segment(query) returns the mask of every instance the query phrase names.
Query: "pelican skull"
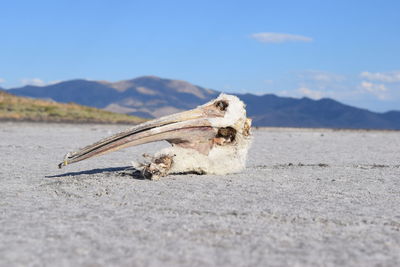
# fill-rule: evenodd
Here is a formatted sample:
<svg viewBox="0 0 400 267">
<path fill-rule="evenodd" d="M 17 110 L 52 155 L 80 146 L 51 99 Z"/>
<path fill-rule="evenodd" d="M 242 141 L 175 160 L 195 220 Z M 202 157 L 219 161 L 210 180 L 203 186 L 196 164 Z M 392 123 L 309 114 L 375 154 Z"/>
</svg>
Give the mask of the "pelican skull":
<svg viewBox="0 0 400 267">
<path fill-rule="evenodd" d="M 169 142 L 172 146 L 162 150 L 151 157 L 150 162 L 141 165 L 141 170 L 144 177 L 154 179 L 173 173 L 225 174 L 239 172 L 245 168 L 247 154 L 251 141 L 250 129 L 252 120 L 246 117 L 245 105 L 237 96 L 222 94 L 215 99 L 192 110 L 170 115 L 149 121 L 135 126 L 71 153 L 65 155 L 63 162 L 59 164 L 59 169 L 63 166 L 131 146 L 163 140 Z"/>
</svg>

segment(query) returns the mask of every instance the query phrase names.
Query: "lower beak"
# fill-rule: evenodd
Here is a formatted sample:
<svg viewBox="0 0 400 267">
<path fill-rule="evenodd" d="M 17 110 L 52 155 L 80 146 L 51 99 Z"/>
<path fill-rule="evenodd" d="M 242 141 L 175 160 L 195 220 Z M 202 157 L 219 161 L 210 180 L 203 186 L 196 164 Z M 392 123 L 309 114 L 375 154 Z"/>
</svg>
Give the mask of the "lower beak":
<svg viewBox="0 0 400 267">
<path fill-rule="evenodd" d="M 211 141 L 217 132 L 211 125 L 208 118 L 220 116 L 217 114 L 213 114 L 209 112 L 205 113 L 203 109 L 198 108 L 188 111 L 182 112 L 143 123 L 135 126 L 122 132 L 101 140 L 78 151 L 66 154 L 63 161 L 58 166 L 60 168 L 69 164 L 81 161 L 92 157 L 101 155 L 127 147 L 163 140 L 167 140 L 171 143 L 189 143 L 193 141 L 206 143 Z"/>
</svg>

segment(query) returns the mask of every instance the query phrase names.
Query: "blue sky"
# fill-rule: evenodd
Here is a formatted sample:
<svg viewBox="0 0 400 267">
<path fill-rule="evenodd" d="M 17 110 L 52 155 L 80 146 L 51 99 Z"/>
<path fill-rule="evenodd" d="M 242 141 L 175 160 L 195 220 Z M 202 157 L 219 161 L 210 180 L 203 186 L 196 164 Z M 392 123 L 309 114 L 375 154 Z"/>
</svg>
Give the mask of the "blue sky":
<svg viewBox="0 0 400 267">
<path fill-rule="evenodd" d="M 87 0 L 27 1 L 0 1 L 0 87 L 8 88 L 31 84 L 42 85 L 64 80 L 79 78 L 114 81 L 128 79 L 143 75 L 155 75 L 167 78 L 186 80 L 197 85 L 227 92 L 273 93 L 283 96 L 320 98 L 329 97 L 345 103 L 377 111 L 400 110 L 400 1 L 355 1 L 326 0 L 322 1 L 174 1 L 91 1 Z"/>
</svg>

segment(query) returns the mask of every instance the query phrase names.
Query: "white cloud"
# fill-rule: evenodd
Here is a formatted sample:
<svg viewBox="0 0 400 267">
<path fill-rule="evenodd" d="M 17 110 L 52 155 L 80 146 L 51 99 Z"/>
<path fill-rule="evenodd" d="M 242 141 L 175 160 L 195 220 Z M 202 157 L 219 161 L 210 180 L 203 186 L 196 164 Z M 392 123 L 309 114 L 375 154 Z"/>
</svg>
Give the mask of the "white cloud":
<svg viewBox="0 0 400 267">
<path fill-rule="evenodd" d="M 250 35 L 250 37 L 260 42 L 265 43 L 275 43 L 294 42 L 312 42 L 313 40 L 312 38 L 300 35 L 289 34 L 283 33 L 263 32 L 261 33 L 255 33 Z"/>
<path fill-rule="evenodd" d="M 345 76 L 334 73 L 324 71 L 314 70 L 307 70 L 299 72 L 295 72 L 297 78 L 295 84 L 296 88 L 294 92 L 297 95 L 306 96 L 310 98 L 318 100 L 324 97 L 336 98 L 340 97 L 343 93 L 345 89 L 347 80 Z"/>
<path fill-rule="evenodd" d="M 361 83 L 361 87 L 371 92 L 376 91 L 380 92 L 385 91 L 387 91 L 387 88 L 382 84 L 376 84 L 369 82 L 364 81 Z"/>
<path fill-rule="evenodd" d="M 6 80 L 2 78 L 0 78 L 0 83 L 4 83 Z"/>
<path fill-rule="evenodd" d="M 38 78 L 25 78 L 21 79 L 21 81 L 22 85 L 26 85 L 43 86 L 47 84 L 42 80 Z"/>
<path fill-rule="evenodd" d="M 43 81 L 42 79 L 36 78 L 22 78 L 21 81 L 22 85 L 26 85 L 41 86 L 50 85 L 55 84 L 61 82 L 58 80 L 47 82 Z"/>
<path fill-rule="evenodd" d="M 308 88 L 304 87 L 301 87 L 296 90 L 303 95 L 316 100 L 321 99 L 323 96 L 323 92 L 315 90 L 312 90 Z"/>
<path fill-rule="evenodd" d="M 378 84 L 370 82 L 364 81 L 362 81 L 360 85 L 360 86 L 364 92 L 367 92 L 372 94 L 376 96 L 381 100 L 385 100 L 389 98 L 388 97 L 386 93 L 387 91 L 387 87 L 383 84 Z"/>
<path fill-rule="evenodd" d="M 400 71 L 393 71 L 389 72 L 377 72 L 373 73 L 369 72 L 363 72 L 359 75 L 363 78 L 367 79 L 371 81 L 378 81 L 382 82 L 391 83 L 400 82 Z"/>
<path fill-rule="evenodd" d="M 51 81 L 47 83 L 47 85 L 51 85 L 56 84 L 62 82 L 61 80 L 53 80 L 55 81 Z"/>
<path fill-rule="evenodd" d="M 282 90 L 275 93 L 277 94 L 277 95 L 285 97 L 289 97 L 293 96 L 292 92 L 291 92 L 287 90 Z"/>
<path fill-rule="evenodd" d="M 333 73 L 323 71 L 313 70 L 308 70 L 299 73 L 298 77 L 304 80 L 311 80 L 311 81 L 328 83 L 335 82 L 340 82 L 345 80 L 345 77 L 341 75 Z"/>
<path fill-rule="evenodd" d="M 272 80 L 264 80 L 263 82 L 268 85 L 273 84 L 274 81 Z"/>
</svg>

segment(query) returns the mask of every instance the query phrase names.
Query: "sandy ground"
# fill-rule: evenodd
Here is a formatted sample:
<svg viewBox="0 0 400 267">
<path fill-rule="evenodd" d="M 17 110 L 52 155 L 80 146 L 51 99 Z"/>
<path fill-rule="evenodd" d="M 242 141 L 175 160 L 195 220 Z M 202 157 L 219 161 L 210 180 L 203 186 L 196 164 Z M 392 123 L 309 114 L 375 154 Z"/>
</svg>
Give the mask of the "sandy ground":
<svg viewBox="0 0 400 267">
<path fill-rule="evenodd" d="M 123 173 L 132 160 L 139 160 L 144 152 L 152 153 L 168 144 L 162 142 L 128 149 L 72 165 L 58 171 L 57 166 L 64 154 L 125 128 L 127 126 L 11 123 L 0 123 L 0 266 L 256 266 L 400 266 L 400 132 L 262 129 L 254 131 L 254 141 L 249 157 L 247 169 L 243 173 L 224 176 L 175 175 L 158 181 L 140 180 Z"/>
</svg>

